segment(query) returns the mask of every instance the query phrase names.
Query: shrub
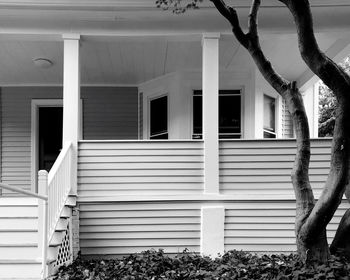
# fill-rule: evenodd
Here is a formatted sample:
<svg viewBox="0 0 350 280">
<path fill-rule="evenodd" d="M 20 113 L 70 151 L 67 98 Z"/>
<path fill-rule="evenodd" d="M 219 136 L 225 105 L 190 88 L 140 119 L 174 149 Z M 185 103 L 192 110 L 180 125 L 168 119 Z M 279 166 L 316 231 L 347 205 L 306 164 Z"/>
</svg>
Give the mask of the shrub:
<svg viewBox="0 0 350 280">
<path fill-rule="evenodd" d="M 99 260 L 84 260 L 79 258 L 69 266 L 60 268 L 55 280 L 76 280 L 80 279 L 89 280 L 102 280 L 106 279 L 125 280 L 168 280 L 201 279 L 205 280 L 264 279 L 292 280 L 316 279 L 350 280 L 350 264 L 344 259 L 333 256 L 327 265 L 319 265 L 315 264 L 306 268 L 296 255 L 264 255 L 260 256 L 240 251 L 230 251 L 220 257 L 213 260 L 209 257 L 205 257 L 185 251 L 174 257 L 167 256 L 162 250 L 156 251 L 150 250 L 137 254 L 133 254 L 121 259 Z"/>
</svg>

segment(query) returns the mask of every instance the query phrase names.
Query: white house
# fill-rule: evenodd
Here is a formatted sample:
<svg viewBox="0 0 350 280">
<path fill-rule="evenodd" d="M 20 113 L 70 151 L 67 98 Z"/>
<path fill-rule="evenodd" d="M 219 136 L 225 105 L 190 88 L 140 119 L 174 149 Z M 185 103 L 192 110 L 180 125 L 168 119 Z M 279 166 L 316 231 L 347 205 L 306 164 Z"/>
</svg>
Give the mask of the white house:
<svg viewBox="0 0 350 280">
<path fill-rule="evenodd" d="M 186 249 L 212 256 L 233 249 L 261 252 L 290 252 L 295 250 L 294 233 L 295 200 L 290 180 L 290 176 L 295 150 L 291 120 L 282 100 L 264 80 L 246 51 L 235 41 L 228 24 L 208 2 L 204 2 L 201 9 L 178 15 L 156 9 L 154 0 L 26 0 L 0 1 L 0 134 L 0 191 L 0 279 L 38 279 L 56 271 L 60 265 L 70 262 L 80 249 L 83 257 L 112 257 L 138 252 L 152 248 L 162 248 L 171 255 Z M 330 153 L 330 139 L 317 139 L 318 80 L 300 59 L 294 25 L 288 11 L 278 1 L 264 0 L 259 21 L 262 47 L 279 73 L 288 79 L 296 81 L 303 94 L 309 119 L 313 151 L 310 172 L 315 194 L 319 194 L 328 172 Z M 311 0 L 318 42 L 326 54 L 338 62 L 350 53 L 350 2 L 343 0 Z M 246 22 L 249 5 L 245 0 L 231 0 L 237 7 L 243 26 Z M 338 222 L 347 205 L 343 203 L 329 227 L 329 237 L 333 236 Z"/>
</svg>

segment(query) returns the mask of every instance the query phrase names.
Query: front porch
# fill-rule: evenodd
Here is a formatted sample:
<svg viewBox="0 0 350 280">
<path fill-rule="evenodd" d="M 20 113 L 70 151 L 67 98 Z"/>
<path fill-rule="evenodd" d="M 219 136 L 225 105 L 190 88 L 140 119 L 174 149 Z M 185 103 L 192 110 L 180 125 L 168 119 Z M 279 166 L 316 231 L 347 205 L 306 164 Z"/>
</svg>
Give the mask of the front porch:
<svg viewBox="0 0 350 280">
<path fill-rule="evenodd" d="M 69 175 L 60 174 L 56 183 L 43 184 L 40 189 L 55 192 L 54 199 L 76 196 L 77 206 L 72 210 L 63 210 L 67 205 L 57 202 L 59 215 L 52 220 L 69 218 L 70 222 L 59 227 L 66 235 L 56 234 L 56 229 L 51 229 L 49 247 L 55 247 L 49 258 L 53 262 L 61 245 L 76 255 L 80 249 L 83 257 L 124 255 L 152 248 L 163 248 L 166 253 L 174 254 L 185 249 L 214 256 L 227 250 L 240 249 L 258 252 L 294 252 L 294 217 L 295 201 L 290 178 L 295 151 L 291 121 L 283 101 L 263 79 L 248 56 L 230 36 L 213 33 L 190 35 L 135 37 L 118 36 L 111 38 L 85 37 L 74 34 L 64 35 L 59 42 L 44 43 L 21 42 L 25 45 L 38 45 L 56 54 L 56 61 L 50 69 L 38 69 L 29 77 L 36 83 L 19 86 L 11 83 L 2 87 L 1 96 L 2 128 L 1 155 L 1 181 L 28 191 L 37 192 L 40 186 L 37 176 L 39 169 L 49 170 L 61 148 L 60 141 L 50 141 L 52 134 L 62 127 L 62 143 L 71 142 L 68 164 L 58 159 L 48 177 L 52 179 L 58 168 L 69 169 Z M 299 80 L 302 85 L 312 136 L 317 137 L 317 90 L 311 77 L 306 80 L 299 60 L 293 56 L 292 67 L 280 64 L 281 71 L 291 79 Z M 314 139 L 311 169 L 311 181 L 317 197 L 329 171 L 330 139 Z M 339 57 L 347 48 L 347 43 L 320 34 L 321 43 L 330 49 L 337 47 Z M 294 51 L 295 40 L 294 36 L 280 38 L 271 35 L 275 43 Z M 47 112 L 43 115 L 40 109 L 63 108 L 63 117 L 54 117 Z M 336 222 L 340 219 L 345 206 L 337 214 L 329 227 L 330 239 L 334 236 Z M 275 60 L 281 59 L 282 53 L 274 54 L 272 49 L 271 54 Z M 3 190 L 3 196 L 12 196 L 14 192 Z M 63 77 L 57 77 L 55 73 L 62 67 Z M 40 79 L 40 75 L 46 78 L 49 84 L 45 85 Z M 271 47 L 271 41 L 265 41 L 266 47 Z M 51 142 L 59 142 L 54 149 Z M 16 47 L 18 42 L 7 43 Z M 46 117 L 50 121 L 41 123 Z"/>
</svg>

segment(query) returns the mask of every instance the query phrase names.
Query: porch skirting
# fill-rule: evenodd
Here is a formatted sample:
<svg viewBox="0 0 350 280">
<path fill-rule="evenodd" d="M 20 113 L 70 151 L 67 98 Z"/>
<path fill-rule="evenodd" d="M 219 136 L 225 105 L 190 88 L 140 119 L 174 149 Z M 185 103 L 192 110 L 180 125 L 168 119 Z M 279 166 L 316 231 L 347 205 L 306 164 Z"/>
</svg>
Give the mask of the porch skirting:
<svg viewBox="0 0 350 280">
<path fill-rule="evenodd" d="M 295 140 L 239 140 L 235 141 L 221 141 L 219 147 L 220 194 L 206 194 L 203 182 L 203 143 L 199 141 L 80 141 L 79 146 L 78 181 L 78 203 L 80 211 L 80 246 L 82 255 L 86 257 L 90 256 L 105 255 L 113 256 L 140 252 L 144 250 L 162 248 L 166 253 L 173 254 L 179 253 L 186 249 L 193 252 L 215 255 L 232 249 L 256 252 L 291 252 L 296 250 L 294 233 L 295 201 L 290 176 L 295 154 Z M 312 154 L 310 170 L 310 178 L 317 198 L 329 170 L 330 139 L 322 140 L 312 140 Z M 328 227 L 329 239 L 333 238 L 337 225 L 347 206 L 347 202 L 342 204 Z"/>
<path fill-rule="evenodd" d="M 222 229 L 223 244 L 218 244 L 217 237 L 213 237 L 212 242 L 218 247 L 216 252 L 231 250 L 245 250 L 253 252 L 278 252 L 287 253 L 296 251 L 294 230 L 295 208 L 295 200 L 236 200 L 232 199 L 224 200 L 175 200 L 147 199 L 135 201 L 124 201 L 110 198 L 105 201 L 91 201 L 83 200 L 79 202 L 80 214 L 80 246 L 82 255 L 86 257 L 100 255 L 122 255 L 135 253 L 150 249 L 164 249 L 166 253 L 173 254 L 181 253 L 185 248 L 192 252 L 201 253 L 201 237 L 207 233 L 201 231 L 215 225 L 214 230 L 218 235 Z M 337 225 L 348 206 L 348 202 L 344 200 L 328 227 L 329 242 L 334 236 Z M 203 219 L 203 209 L 220 208 L 224 209 L 224 217 L 220 228 L 217 223 L 222 220 L 220 216 Z"/>
</svg>

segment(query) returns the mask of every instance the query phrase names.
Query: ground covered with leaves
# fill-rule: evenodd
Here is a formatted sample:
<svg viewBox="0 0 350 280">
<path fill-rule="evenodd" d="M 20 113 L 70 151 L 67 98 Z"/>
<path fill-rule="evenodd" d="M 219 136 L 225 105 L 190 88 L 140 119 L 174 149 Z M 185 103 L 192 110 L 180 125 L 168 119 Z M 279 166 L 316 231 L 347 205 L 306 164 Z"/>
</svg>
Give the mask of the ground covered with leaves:
<svg viewBox="0 0 350 280">
<path fill-rule="evenodd" d="M 243 279 L 276 279 L 280 280 L 289 279 L 301 280 L 306 279 L 319 279 L 350 280 L 350 263 L 344 259 L 337 257 L 332 257 L 327 265 L 315 265 L 311 267 L 305 267 L 296 255 L 263 255 L 259 256 L 239 251 L 232 251 L 228 252 L 221 257 L 214 260 L 195 254 L 185 252 L 174 257 L 167 256 L 160 250 L 158 251 L 146 251 L 141 254 L 134 254 L 120 259 L 102 260 L 84 260 L 79 258 L 71 265 L 60 269 L 55 279 L 58 280 L 64 280 L 68 279 L 73 280 L 81 279 L 88 280 L 102 280 L 107 279 L 114 280 L 172 280 L 193 279 L 214 280 L 218 279 L 222 280 Z"/>
</svg>

